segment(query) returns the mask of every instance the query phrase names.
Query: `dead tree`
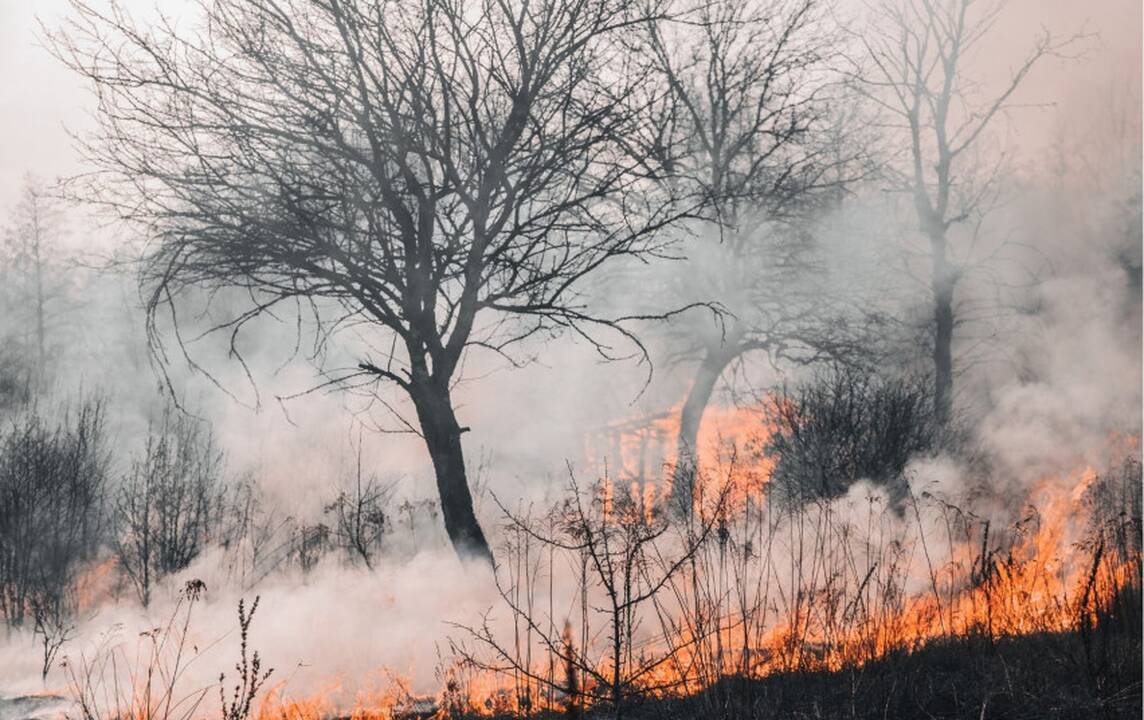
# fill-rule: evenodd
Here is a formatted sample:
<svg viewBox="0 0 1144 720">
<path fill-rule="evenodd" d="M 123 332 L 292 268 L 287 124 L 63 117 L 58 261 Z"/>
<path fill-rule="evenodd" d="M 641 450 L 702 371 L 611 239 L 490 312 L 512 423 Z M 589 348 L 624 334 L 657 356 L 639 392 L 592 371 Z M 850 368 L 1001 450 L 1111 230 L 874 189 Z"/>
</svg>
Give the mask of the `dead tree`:
<svg viewBox="0 0 1144 720">
<path fill-rule="evenodd" d="M 251 589 L 290 560 L 292 555 L 293 535 L 297 524 L 295 518 L 283 512 L 267 501 L 263 487 L 252 473 L 246 473 L 235 481 L 227 483 L 226 500 L 223 512 L 221 532 L 215 534 L 220 545 L 232 559 L 230 567 L 241 587 L 247 590 Z"/>
<path fill-rule="evenodd" d="M 730 486 L 721 483 L 707 499 L 702 512 L 682 532 L 662 505 L 628 494 L 605 479 L 582 489 L 571 474 L 567 498 L 540 519 L 503 508 L 510 527 L 504 555 L 514 561 L 498 568 L 497 583 L 501 601 L 513 617 L 516 630 L 513 643 L 498 635 L 487 620 L 479 627 L 458 626 L 481 650 L 470 650 L 462 642 L 453 642 L 454 653 L 467 665 L 517 678 L 518 705 L 527 711 L 544 693 L 563 696 L 569 717 L 583 713 L 585 706 L 607 707 L 610 716 L 619 720 L 637 697 L 679 690 L 680 680 L 663 671 L 696 641 L 674 637 L 663 650 L 648 648 L 640 639 L 642 624 L 651 622 L 659 607 L 658 599 L 713 535 L 724 510 Z M 571 567 L 578 592 L 580 638 L 577 645 L 569 621 L 561 624 L 551 614 L 556 607 L 568 607 L 569 597 L 551 597 L 556 586 L 552 577 Z M 548 577 L 547 617 L 539 580 Z"/>
<path fill-rule="evenodd" d="M 12 387 L 8 394 L 21 389 L 24 396 L 46 388 L 46 369 L 49 365 L 48 331 L 64 290 L 58 270 L 57 247 L 62 224 L 62 209 L 46 183 L 32 176 L 27 176 L 0 251 L 0 306 L 5 316 L 0 335 L 9 352 L 13 349 L 24 357 L 7 358 L 9 363 L 23 371 L 24 378 L 5 378 L 0 374 L 0 403 L 5 390 L 3 383 L 22 383 L 24 388 Z"/>
<path fill-rule="evenodd" d="M 0 614 L 9 625 L 21 626 L 31 614 L 36 623 L 55 635 L 62 631 L 75 608 L 76 582 L 86 564 L 94 559 L 103 542 L 104 497 L 109 457 L 104 442 L 104 411 L 101 402 L 87 402 L 53 426 L 43 415 L 31 413 L 18 418 L 0 433 Z"/>
<path fill-rule="evenodd" d="M 785 387 L 767 400 L 766 409 L 771 432 L 764 449 L 775 463 L 766 489 L 774 503 L 797 509 L 808 503 L 843 495 L 857 480 L 865 479 L 888 488 L 894 505 L 906 498 L 905 468 L 910 460 L 934 448 L 938 442 L 938 430 L 934 416 L 931 378 L 883 377 L 854 367 L 837 366 L 816 373 L 810 380 L 792 388 Z"/>
<path fill-rule="evenodd" d="M 168 407 L 160 424 L 150 430 L 142 457 L 134 461 L 121 486 L 114 508 L 116 530 L 114 547 L 120 566 L 131 581 L 144 608 L 149 605 L 154 587 L 165 577 L 187 568 L 219 530 L 224 489 L 221 482 L 222 455 L 215 448 L 210 434 L 201 430 L 190 417 Z"/>
<path fill-rule="evenodd" d="M 381 337 L 372 356 L 362 348 L 358 368 L 330 376 L 329 381 L 365 389 L 388 383 L 410 399 L 416 418 L 404 427 L 420 434 L 432 460 L 447 534 L 459 554 L 491 561 L 491 553 L 473 509 L 453 392 L 466 351 L 476 348 L 507 356 L 522 340 L 568 329 L 608 351 L 599 331 L 622 330 L 619 318 L 597 314 L 584 305 L 583 281 L 617 258 L 653 256 L 665 242 L 657 232 L 675 220 L 677 206 L 622 143 L 644 118 L 630 91 L 641 79 L 619 41 L 655 11 L 628 0 L 507 1 L 227 0 L 209 5 L 199 33 L 180 33 L 168 21 L 141 29 L 116 7 L 107 13 L 75 0 L 71 23 L 54 38 L 55 53 L 91 83 L 99 95 L 99 128 L 84 146 L 99 171 L 93 198 L 146 229 L 149 241 L 143 260 L 153 345 L 162 356 L 158 319 L 187 300 L 192 288 L 240 288 L 251 301 L 248 309 L 215 328 L 235 339 L 249 321 L 286 305 L 315 311 L 322 340 L 343 324 L 366 325 Z"/>
<path fill-rule="evenodd" d="M 361 464 L 361 451 L 359 446 L 357 464 L 352 486 L 339 491 L 336 497 L 324 510 L 334 516 L 333 534 L 338 545 L 353 559 L 360 559 L 368 569 L 372 570 L 384 536 L 391 530 L 391 521 L 386 513 L 396 488 L 396 481 L 382 482 L 375 476 L 364 476 Z"/>
<path fill-rule="evenodd" d="M 838 37 L 824 3 L 814 0 L 717 0 L 680 14 L 680 22 L 652 25 L 648 44 L 670 98 L 659 114 L 655 135 L 647 140 L 650 158 L 670 172 L 676 183 L 690 187 L 705 199 L 704 223 L 696 230 L 672 292 L 717 301 L 727 310 L 716 322 L 680 323 L 670 342 L 675 361 L 697 364 L 680 415 L 674 483 L 677 503 L 686 508 L 697 468 L 696 445 L 704 410 L 726 369 L 749 353 L 766 352 L 772 358 L 808 361 L 850 353 L 856 349 L 828 285 L 814 283 L 821 272 L 808 222 L 815 212 L 836 201 L 847 184 L 861 173 L 857 152 L 846 144 L 838 118 L 837 74 L 831 68 Z"/>
<path fill-rule="evenodd" d="M 73 638 L 76 625 L 72 616 L 73 609 L 65 598 L 57 594 L 38 596 L 32 603 L 32 611 L 34 622 L 33 634 L 40 636 L 41 656 L 41 681 L 46 683 L 48 675 L 63 645 Z"/>
<path fill-rule="evenodd" d="M 947 423 L 952 407 L 954 368 L 954 332 L 959 322 L 956 290 L 968 270 L 982 262 L 980 236 L 982 219 L 994 205 L 1003 155 L 983 150 L 991 127 L 1009 109 L 1013 95 L 1039 60 L 1075 45 L 1076 37 L 1060 41 L 1043 32 L 998 90 L 991 95 L 982 92 L 982 83 L 968 75 L 967 68 L 983 39 L 988 36 L 1005 3 L 970 0 L 889 0 L 877 8 L 874 20 L 859 35 L 865 48 L 864 69 L 856 75 L 857 85 L 885 114 L 884 124 L 894 133 L 891 141 L 900 148 L 885 168 L 892 187 L 906 195 L 912 203 L 929 262 L 928 283 L 932 296 L 934 403 L 939 422 Z"/>
</svg>

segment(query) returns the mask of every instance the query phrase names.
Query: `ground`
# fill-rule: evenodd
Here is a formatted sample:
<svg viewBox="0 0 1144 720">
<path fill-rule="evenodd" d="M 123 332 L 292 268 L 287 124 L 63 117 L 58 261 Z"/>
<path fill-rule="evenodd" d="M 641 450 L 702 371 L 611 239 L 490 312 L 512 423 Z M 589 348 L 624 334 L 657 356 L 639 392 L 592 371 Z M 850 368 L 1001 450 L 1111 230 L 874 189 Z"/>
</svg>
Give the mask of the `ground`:
<svg viewBox="0 0 1144 720">
<path fill-rule="evenodd" d="M 623 710 L 626 720 L 681 720 L 685 718 L 732 720 L 919 720 L 986 719 L 1003 720 L 1072 720 L 1141 718 L 1141 636 L 1131 632 L 1050 633 L 992 640 L 978 636 L 938 642 L 912 652 L 897 653 L 861 667 L 832 672 L 806 672 L 779 674 L 756 680 L 731 678 L 697 696 L 681 699 L 640 701 Z M 610 709 L 586 712 L 584 720 L 615 717 Z M 572 713 L 550 717 L 579 717 Z"/>
</svg>

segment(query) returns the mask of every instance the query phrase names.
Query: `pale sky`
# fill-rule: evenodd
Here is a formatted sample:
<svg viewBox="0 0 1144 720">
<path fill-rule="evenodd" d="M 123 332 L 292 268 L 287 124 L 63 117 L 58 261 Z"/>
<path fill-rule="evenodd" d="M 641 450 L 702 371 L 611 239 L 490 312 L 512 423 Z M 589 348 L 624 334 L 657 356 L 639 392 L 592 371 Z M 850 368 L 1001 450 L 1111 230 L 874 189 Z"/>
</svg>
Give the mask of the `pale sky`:
<svg viewBox="0 0 1144 720">
<path fill-rule="evenodd" d="M 82 118 L 88 99 L 81 84 L 38 45 L 35 17 L 37 12 L 46 19 L 60 17 L 67 4 L 63 0 L 0 0 L 0 114 L 0 209 L 6 210 L 14 200 L 24 173 L 28 171 L 47 177 L 73 172 L 76 168 L 75 155 L 64 129 L 65 120 L 70 126 Z"/>
<path fill-rule="evenodd" d="M 1057 125 L 1058 114 L 1066 117 L 1066 123 L 1078 124 L 1107 93 L 1118 87 L 1138 87 L 1140 80 L 1141 0 L 1013 0 L 1003 13 L 989 53 L 996 53 L 987 72 L 1000 82 L 1042 26 L 1064 35 L 1082 28 L 1100 36 L 1099 45 L 1083 59 L 1072 63 L 1049 61 L 1035 71 L 1023 89 L 1024 102 L 1055 103 L 1054 107 L 1026 113 L 1014 126 L 1020 136 L 1017 141 L 1026 155 L 1047 139 Z M 93 107 L 89 91 L 41 47 L 37 17 L 50 26 L 57 25 L 68 9 L 67 0 L 0 0 L 0 131 L 0 217 L 5 216 L 15 200 L 24 174 L 29 171 L 48 179 L 82 170 L 65 128 L 80 130 L 87 125 L 86 113 Z M 156 6 L 155 0 L 124 0 L 123 5 L 143 15 Z M 167 11 L 183 1 L 160 3 Z M 92 0 L 97 6 L 109 0 Z"/>
</svg>

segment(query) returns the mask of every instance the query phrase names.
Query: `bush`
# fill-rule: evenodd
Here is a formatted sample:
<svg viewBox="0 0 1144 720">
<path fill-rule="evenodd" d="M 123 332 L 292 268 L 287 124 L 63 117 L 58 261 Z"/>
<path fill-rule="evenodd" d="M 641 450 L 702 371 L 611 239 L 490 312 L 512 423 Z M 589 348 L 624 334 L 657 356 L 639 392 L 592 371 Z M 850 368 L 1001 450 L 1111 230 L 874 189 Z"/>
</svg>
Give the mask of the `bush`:
<svg viewBox="0 0 1144 720">
<path fill-rule="evenodd" d="M 84 563 L 94 557 L 102 543 L 103 505 L 109 456 L 104 449 L 104 408 L 100 401 L 83 404 L 75 414 L 68 414 L 54 426 L 36 411 L 21 415 L 0 435 L 0 612 L 10 625 L 19 626 L 35 614 L 38 625 L 53 622 L 68 614 L 74 605 L 74 584 Z"/>
<path fill-rule="evenodd" d="M 151 428 L 143 455 L 132 463 L 115 502 L 116 537 L 115 551 L 123 571 L 128 575 L 144 607 L 149 604 L 154 585 L 165 577 L 184 569 L 197 557 L 221 526 L 220 516 L 225 492 L 221 479 L 222 455 L 216 450 L 210 431 L 203 432 L 193 419 L 168 409 L 159 428 Z"/>
<path fill-rule="evenodd" d="M 379 553 L 385 534 L 391 530 L 391 523 L 386 512 L 397 484 L 393 481 L 383 482 L 373 475 L 363 476 L 359 454 L 357 471 L 351 485 L 340 490 L 334 500 L 325 507 L 325 512 L 334 516 L 334 524 L 332 530 L 334 542 L 342 549 L 351 562 L 361 561 L 367 568 L 372 569 Z"/>
<path fill-rule="evenodd" d="M 770 488 L 776 500 L 795 506 L 844 494 L 853 483 L 863 478 L 891 488 L 897 501 L 904 496 L 903 470 L 911 458 L 936 447 L 939 429 L 934 410 L 931 381 L 925 378 L 881 378 L 871 372 L 848 366 L 837 366 L 816 375 L 810 382 L 777 393 L 768 403 L 767 413 L 773 431 L 764 450 L 775 462 Z"/>
</svg>

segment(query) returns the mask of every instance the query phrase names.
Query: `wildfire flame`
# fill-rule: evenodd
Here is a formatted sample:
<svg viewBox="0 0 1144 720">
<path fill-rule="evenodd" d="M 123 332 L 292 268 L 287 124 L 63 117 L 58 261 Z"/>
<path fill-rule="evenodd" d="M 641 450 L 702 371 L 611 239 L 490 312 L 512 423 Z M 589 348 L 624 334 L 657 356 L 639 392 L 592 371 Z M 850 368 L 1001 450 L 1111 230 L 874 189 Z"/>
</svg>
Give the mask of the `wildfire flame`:
<svg viewBox="0 0 1144 720">
<path fill-rule="evenodd" d="M 601 428 L 590 436 L 585 455 L 596 460 L 588 466 L 599 475 L 608 477 L 608 485 L 626 485 L 630 499 L 649 515 L 670 497 L 672 490 L 672 471 L 678 462 L 676 440 L 679 430 L 681 405 L 662 413 L 625 421 Z M 698 468 L 722 469 L 720 474 L 730 482 L 728 502 L 741 507 L 750 496 L 760 494 L 771 473 L 773 462 L 763 451 L 772 430 L 763 408 L 755 406 L 740 407 L 715 407 L 706 409 L 697 439 L 695 452 Z"/>
<path fill-rule="evenodd" d="M 660 631 L 633 636 L 631 654 L 663 658 L 638 680 L 646 694 L 691 694 L 728 675 L 757 677 L 788 670 L 835 670 L 870 662 L 892 652 L 912 650 L 939 638 L 983 635 L 993 638 L 1043 632 L 1068 631 L 1093 624 L 1123 590 L 1140 585 L 1139 528 L 1126 530 L 1114 506 L 1136 491 L 1131 473 L 1119 499 L 1107 497 L 1115 488 L 1095 466 L 1045 477 L 1034 485 L 1018 518 L 1001 526 L 932 494 L 912 491 L 903 507 L 890 508 L 884 497 L 851 498 L 849 507 L 828 501 L 795 511 L 769 507 L 765 490 L 773 464 L 760 450 L 772 431 L 757 408 L 711 410 L 697 448 L 703 484 L 722 482 L 727 502 L 720 505 L 717 536 L 692 561 L 698 568 L 675 588 L 674 602 L 655 603 Z M 535 654 L 541 666 L 500 672 L 456 665 L 443 674 L 442 693 L 430 703 L 415 700 L 406 681 L 397 679 L 387 692 L 359 697 L 350 718 L 429 717 L 428 704 L 441 719 L 461 711 L 487 715 L 564 710 L 574 695 L 601 697 L 591 674 L 562 669 L 580 635 L 568 621 L 558 643 L 566 657 L 540 646 Z M 616 453 L 609 480 L 599 487 L 604 517 L 617 522 L 653 522 L 669 497 L 677 411 L 614 429 L 606 439 Z M 262 718 L 313 720 L 330 714 L 322 699 L 287 703 L 275 699 Z M 1110 456 L 1135 458 L 1139 439 L 1119 436 L 1109 439 Z M 618 488 L 625 488 L 636 516 L 620 520 Z M 706 614 L 690 612 L 687 604 L 707 601 Z M 600 659 L 599 675 L 607 676 L 610 660 Z"/>
</svg>

